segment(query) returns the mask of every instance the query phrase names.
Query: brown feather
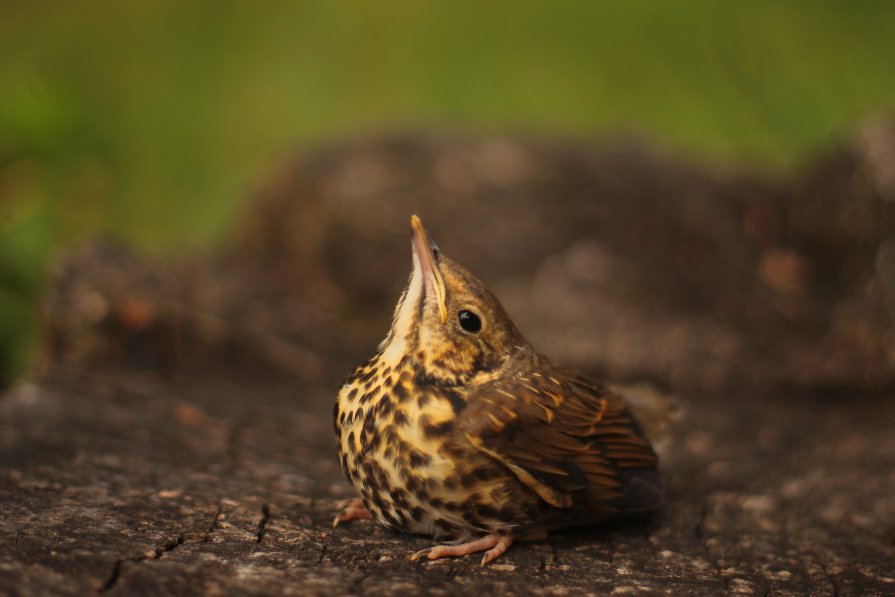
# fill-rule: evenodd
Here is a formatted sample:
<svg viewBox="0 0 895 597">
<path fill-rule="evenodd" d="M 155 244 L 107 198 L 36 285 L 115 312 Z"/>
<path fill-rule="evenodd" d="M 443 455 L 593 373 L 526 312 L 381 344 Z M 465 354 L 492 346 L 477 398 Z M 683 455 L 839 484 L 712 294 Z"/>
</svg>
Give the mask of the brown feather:
<svg viewBox="0 0 895 597">
<path fill-rule="evenodd" d="M 469 437 L 477 438 L 476 443 L 511 470 L 520 481 L 552 505 L 559 501 L 570 505 L 576 501 L 592 502 L 596 500 L 611 502 L 621 497 L 626 485 L 621 473 L 628 469 L 654 469 L 657 464 L 656 455 L 643 437 L 620 397 L 555 366 L 533 353 L 521 353 L 509 362 L 503 374 L 469 393 L 468 406 L 458 421 Z M 528 375 L 528 370 L 536 368 L 540 375 Z"/>
</svg>

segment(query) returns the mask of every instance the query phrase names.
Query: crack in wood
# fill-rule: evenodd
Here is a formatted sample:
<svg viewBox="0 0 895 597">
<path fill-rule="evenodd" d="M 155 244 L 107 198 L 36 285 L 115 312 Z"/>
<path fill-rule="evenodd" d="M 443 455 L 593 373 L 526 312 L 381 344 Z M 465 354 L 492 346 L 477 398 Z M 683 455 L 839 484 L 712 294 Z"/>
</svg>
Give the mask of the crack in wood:
<svg viewBox="0 0 895 597">
<path fill-rule="evenodd" d="M 721 566 L 717 560 L 712 554 L 712 550 L 707 539 L 705 527 L 707 519 L 711 511 L 710 507 L 706 502 L 699 506 L 698 519 L 694 527 L 694 534 L 699 543 L 702 547 L 705 557 L 713 567 L 716 575 L 722 586 L 722 591 L 726 594 L 730 594 L 731 577 L 725 575 Z"/>
<path fill-rule="evenodd" d="M 118 581 L 120 577 L 124 561 L 118 558 L 114 563 L 112 571 L 109 577 L 100 588 L 99 593 L 105 593 L 113 588 Z"/>
<path fill-rule="evenodd" d="M 220 528 L 220 524 L 223 517 L 222 514 L 223 504 L 219 502 L 215 513 L 211 523 L 203 539 L 203 543 L 207 543 L 211 541 L 211 536 L 214 532 Z"/>
<path fill-rule="evenodd" d="M 155 548 L 152 557 L 148 556 L 141 556 L 128 559 L 119 559 L 115 561 L 112 571 L 107 579 L 98 591 L 100 593 L 106 593 L 116 586 L 121 577 L 125 563 L 129 562 L 133 564 L 137 564 L 150 559 L 159 559 L 165 554 L 174 550 L 185 542 L 185 537 L 183 533 L 179 533 L 175 538 L 161 546 Z"/>
<path fill-rule="evenodd" d="M 262 504 L 262 517 L 258 524 L 257 537 L 257 543 L 261 544 L 266 534 L 266 527 L 271 518 L 271 512 L 269 507 L 267 503 Z"/>
<path fill-rule="evenodd" d="M 156 548 L 155 553 L 154 559 L 160 559 L 164 554 L 172 551 L 181 545 L 185 542 L 185 536 L 181 533 L 173 540 L 167 543 L 162 547 Z M 145 560 L 146 558 L 142 558 Z"/>
<path fill-rule="evenodd" d="M 320 543 L 320 551 L 314 565 L 319 565 L 323 560 L 327 554 L 328 550 L 326 543 Z"/>
</svg>

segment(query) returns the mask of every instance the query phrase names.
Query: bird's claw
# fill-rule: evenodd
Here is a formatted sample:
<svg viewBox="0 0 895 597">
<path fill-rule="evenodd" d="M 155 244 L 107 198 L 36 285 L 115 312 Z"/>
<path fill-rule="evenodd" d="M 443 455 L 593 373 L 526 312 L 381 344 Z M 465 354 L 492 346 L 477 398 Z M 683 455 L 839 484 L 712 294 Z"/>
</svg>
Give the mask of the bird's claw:
<svg viewBox="0 0 895 597">
<path fill-rule="evenodd" d="M 333 521 L 333 528 L 337 527 L 339 524 L 353 520 L 368 520 L 373 517 L 361 499 L 355 498 L 341 503 L 340 506 L 344 507 L 343 511 L 336 516 Z"/>
<path fill-rule="evenodd" d="M 409 560 L 416 561 L 425 556 L 429 561 L 449 556 L 463 556 L 478 552 L 485 551 L 480 565 L 485 566 L 506 551 L 513 541 L 512 535 L 496 533 L 492 533 L 483 537 L 462 543 L 453 545 L 448 544 L 436 546 L 418 551 L 410 556 Z"/>
</svg>

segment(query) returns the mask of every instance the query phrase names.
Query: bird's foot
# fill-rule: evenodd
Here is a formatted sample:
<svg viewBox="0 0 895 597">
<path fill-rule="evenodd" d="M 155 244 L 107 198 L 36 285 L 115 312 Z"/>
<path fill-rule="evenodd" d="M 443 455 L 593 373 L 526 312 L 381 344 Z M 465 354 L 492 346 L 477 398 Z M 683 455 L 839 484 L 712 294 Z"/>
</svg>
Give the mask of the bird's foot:
<svg viewBox="0 0 895 597">
<path fill-rule="evenodd" d="M 355 520 L 368 520 L 372 518 L 370 511 L 366 507 L 362 499 L 358 498 L 354 498 L 339 505 L 344 509 L 334 518 L 333 525 L 334 528 L 344 522 Z"/>
<path fill-rule="evenodd" d="M 416 561 L 423 557 L 432 560 L 450 556 L 463 556 L 487 550 L 482 559 L 481 565 L 485 566 L 505 552 L 513 542 L 513 535 L 498 533 L 491 533 L 483 537 L 455 545 L 445 544 L 422 550 L 413 554 L 410 559 Z"/>
</svg>

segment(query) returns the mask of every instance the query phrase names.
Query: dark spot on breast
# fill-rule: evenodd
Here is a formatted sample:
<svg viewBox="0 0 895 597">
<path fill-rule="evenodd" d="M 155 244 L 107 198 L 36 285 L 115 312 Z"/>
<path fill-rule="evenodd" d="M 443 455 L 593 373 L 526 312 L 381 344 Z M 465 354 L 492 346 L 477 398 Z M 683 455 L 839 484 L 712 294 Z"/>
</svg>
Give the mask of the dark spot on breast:
<svg viewBox="0 0 895 597">
<path fill-rule="evenodd" d="M 407 389 L 400 383 L 395 385 L 392 389 L 392 393 L 395 397 L 399 403 L 404 401 L 408 398 L 408 394 Z"/>
<path fill-rule="evenodd" d="M 375 431 L 375 418 L 372 416 L 365 418 L 362 428 L 362 435 L 372 435 Z"/>
<path fill-rule="evenodd" d="M 455 460 L 463 461 L 467 456 L 466 450 L 455 444 L 450 442 L 444 442 L 438 450 L 439 453 Z"/>
<path fill-rule="evenodd" d="M 418 406 L 422 409 L 427 405 L 430 399 L 430 396 L 428 392 L 421 392 L 417 397 L 417 402 Z"/>
<path fill-rule="evenodd" d="M 359 485 L 366 500 L 374 503 L 378 503 L 379 487 L 378 482 L 373 478 L 361 475 Z"/>
<path fill-rule="evenodd" d="M 459 415 L 466 409 L 467 405 L 466 401 L 456 392 L 451 390 L 444 391 L 444 395 L 450 402 L 455 415 Z"/>
<path fill-rule="evenodd" d="M 407 494 L 399 488 L 395 488 L 391 493 L 391 497 L 392 501 L 396 507 L 399 511 L 406 510 L 410 508 L 410 506 Z"/>
<path fill-rule="evenodd" d="M 455 512 L 459 512 L 462 508 L 461 504 L 457 502 L 447 502 L 444 507 L 446 509 L 449 511 Z"/>
<path fill-rule="evenodd" d="M 446 489 L 451 490 L 455 490 L 459 488 L 460 484 L 460 479 L 456 476 L 449 476 L 442 481 L 443 485 Z"/>
<path fill-rule="evenodd" d="M 472 474 L 475 478 L 481 481 L 485 481 L 490 479 L 497 478 L 500 474 L 498 469 L 495 467 L 483 466 L 485 465 L 474 468 Z"/>
<path fill-rule="evenodd" d="M 423 427 L 423 435 L 429 439 L 434 439 L 443 437 L 452 431 L 454 424 L 455 423 L 451 420 L 436 424 L 428 424 Z"/>
<path fill-rule="evenodd" d="M 364 478 L 364 484 L 370 487 L 377 497 L 377 501 L 380 501 L 380 496 L 382 493 L 389 494 L 391 490 L 391 487 L 387 477 L 381 467 L 374 461 L 368 461 L 363 464 Z"/>
<path fill-rule="evenodd" d="M 357 388 L 353 387 L 348 393 L 346 396 L 346 401 L 349 402 L 353 401 L 355 399 L 357 392 Z"/>
<path fill-rule="evenodd" d="M 475 507 L 475 511 L 476 515 L 480 518 L 498 518 L 499 514 L 498 510 L 492 506 L 487 504 L 477 504 Z"/>
<path fill-rule="evenodd" d="M 376 450 L 379 446 L 382 440 L 382 435 L 374 431 L 368 436 L 366 443 L 363 447 L 364 450 L 368 452 L 372 452 Z"/>
<path fill-rule="evenodd" d="M 354 431 L 350 431 L 348 435 L 347 441 L 348 449 L 350 450 L 354 450 L 355 448 L 355 435 Z"/>
<path fill-rule="evenodd" d="M 437 497 L 433 497 L 430 501 L 431 506 L 435 508 L 443 508 L 446 502 L 441 498 Z"/>
<path fill-rule="evenodd" d="M 401 529 L 401 521 L 389 510 L 384 510 L 382 514 L 389 526 L 395 529 Z"/>
<path fill-rule="evenodd" d="M 453 531 L 454 527 L 449 523 L 443 519 L 437 519 L 433 521 L 433 525 L 443 533 L 448 533 Z"/>
<path fill-rule="evenodd" d="M 478 492 L 474 492 L 466 496 L 464 502 L 464 506 L 468 509 L 474 507 L 482 502 L 482 494 Z"/>
<path fill-rule="evenodd" d="M 423 519 L 425 513 L 423 509 L 417 506 L 410 509 L 409 514 L 410 518 L 416 522 L 421 522 Z"/>
<path fill-rule="evenodd" d="M 418 495 L 422 489 L 422 484 L 416 477 L 412 477 L 405 482 L 405 486 L 408 491 L 413 494 Z"/>
<path fill-rule="evenodd" d="M 428 465 L 431 461 L 430 457 L 418 451 L 419 450 L 411 449 L 409 456 L 409 463 L 412 468 L 419 468 Z"/>
<path fill-rule="evenodd" d="M 409 517 L 408 512 L 405 508 L 401 508 L 396 511 L 396 514 L 400 520 L 401 526 L 400 525 L 401 530 L 406 530 L 408 525 Z"/>
<path fill-rule="evenodd" d="M 394 487 L 389 479 L 384 472 L 380 470 L 379 480 L 381 489 L 386 495 L 390 495 L 394 491 Z"/>
<path fill-rule="evenodd" d="M 379 415 L 385 416 L 393 410 L 394 406 L 391 400 L 383 399 L 378 403 L 377 408 Z"/>
<path fill-rule="evenodd" d="M 417 367 L 414 372 L 413 383 L 417 386 L 422 388 L 426 388 L 426 386 L 432 385 L 433 381 L 421 368 Z"/>
<path fill-rule="evenodd" d="M 424 502 L 428 500 L 431 494 L 425 487 L 425 483 L 415 476 L 411 476 L 405 483 L 405 486 L 409 493 L 415 496 L 419 501 Z"/>
<path fill-rule="evenodd" d="M 469 471 L 462 475 L 460 480 L 463 486 L 467 488 L 470 488 L 481 482 L 494 478 L 499 474 L 495 467 L 479 466 Z"/>
<path fill-rule="evenodd" d="M 407 425 L 408 421 L 407 417 L 404 411 L 400 409 L 396 409 L 393 418 L 395 425 L 399 426 L 403 426 Z"/>
</svg>

